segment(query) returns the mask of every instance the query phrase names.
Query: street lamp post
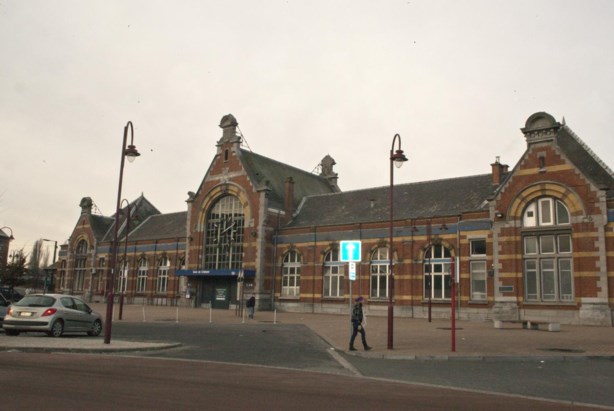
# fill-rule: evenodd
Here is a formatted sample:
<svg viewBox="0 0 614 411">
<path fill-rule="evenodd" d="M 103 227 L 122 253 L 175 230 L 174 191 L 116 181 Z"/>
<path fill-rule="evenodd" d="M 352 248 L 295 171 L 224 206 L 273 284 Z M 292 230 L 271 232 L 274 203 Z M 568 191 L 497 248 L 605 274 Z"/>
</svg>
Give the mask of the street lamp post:
<svg viewBox="0 0 614 411">
<path fill-rule="evenodd" d="M 118 191 L 114 227 L 114 235 L 111 250 L 111 263 L 110 267 L 111 271 L 107 292 L 107 302 L 105 323 L 104 340 L 104 344 L 110 344 L 111 339 L 114 295 L 115 275 L 116 270 L 117 258 L 118 235 L 120 215 L 121 212 L 120 207 L 124 165 L 126 156 L 131 163 L 140 154 L 133 143 L 134 137 L 133 123 L 129 120 L 124 129 L 119 176 Z M 127 142 L 128 130 L 130 130 L 131 138 L 130 145 L 126 146 Z"/>
<path fill-rule="evenodd" d="M 389 293 L 388 312 L 388 334 L 387 349 L 393 349 L 393 334 L 394 298 L 394 282 L 393 259 L 393 217 L 394 219 L 393 205 L 394 195 L 393 197 L 394 181 L 394 169 L 393 165 L 399 168 L 408 160 L 401 148 L 401 137 L 399 134 L 395 134 L 392 143 L 390 154 L 390 177 L 389 200 L 390 221 L 389 222 L 389 274 L 388 289 Z M 395 143 L 398 139 L 398 147 L 395 152 Z"/>
<path fill-rule="evenodd" d="M 46 239 L 42 239 L 42 241 L 51 242 L 55 243 L 54 244 L 54 248 L 53 261 L 52 265 L 55 270 L 56 257 L 57 249 L 57 241 L 55 240 Z M 49 281 L 48 278 L 49 274 L 47 273 L 46 273 L 44 286 L 43 289 L 43 294 L 45 294 L 48 290 Z"/>
</svg>

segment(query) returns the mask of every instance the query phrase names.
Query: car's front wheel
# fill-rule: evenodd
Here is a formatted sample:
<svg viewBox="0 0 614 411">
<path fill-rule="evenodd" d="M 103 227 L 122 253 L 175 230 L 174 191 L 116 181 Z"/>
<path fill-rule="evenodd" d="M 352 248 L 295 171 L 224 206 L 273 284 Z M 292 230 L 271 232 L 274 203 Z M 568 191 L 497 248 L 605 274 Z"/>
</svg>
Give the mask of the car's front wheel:
<svg viewBox="0 0 614 411">
<path fill-rule="evenodd" d="M 57 320 L 52 324 L 51 331 L 47 333 L 49 336 L 56 337 L 60 337 L 63 335 L 64 327 L 63 323 L 61 320 Z"/>
<path fill-rule="evenodd" d="M 11 329 L 5 329 L 5 334 L 8 336 L 18 336 L 20 333 L 20 331 Z"/>
<path fill-rule="evenodd" d="M 86 333 L 90 336 L 98 336 L 101 334 L 102 330 L 102 322 L 99 320 L 95 320 L 92 326 L 92 329 Z"/>
</svg>

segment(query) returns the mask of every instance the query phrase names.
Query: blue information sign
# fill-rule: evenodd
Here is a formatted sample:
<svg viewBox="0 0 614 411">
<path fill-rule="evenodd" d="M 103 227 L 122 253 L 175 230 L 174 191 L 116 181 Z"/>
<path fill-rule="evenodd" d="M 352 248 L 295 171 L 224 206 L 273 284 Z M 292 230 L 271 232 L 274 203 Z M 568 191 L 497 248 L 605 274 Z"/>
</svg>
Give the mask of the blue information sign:
<svg viewBox="0 0 614 411">
<path fill-rule="evenodd" d="M 357 240 L 351 241 L 340 241 L 340 261 L 345 262 L 357 262 L 361 261 L 361 241 Z"/>
</svg>

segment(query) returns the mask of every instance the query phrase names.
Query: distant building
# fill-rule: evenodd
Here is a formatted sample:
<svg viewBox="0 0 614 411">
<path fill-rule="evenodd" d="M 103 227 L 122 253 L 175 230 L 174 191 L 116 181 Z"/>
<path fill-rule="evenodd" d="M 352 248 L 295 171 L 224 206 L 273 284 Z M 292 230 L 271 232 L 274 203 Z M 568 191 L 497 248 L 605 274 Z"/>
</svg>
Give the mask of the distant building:
<svg viewBox="0 0 614 411">
<path fill-rule="evenodd" d="M 12 233 L 10 234 L 4 233 L 6 232 L 0 229 L 0 268 L 5 267 L 8 263 L 9 249 Z"/>
<path fill-rule="evenodd" d="M 485 174 L 394 186 L 394 309 L 397 316 L 426 317 L 430 308 L 433 317 L 450 317 L 450 271 L 453 263 L 459 279 L 457 313 L 461 319 L 538 319 L 577 324 L 612 325 L 614 283 L 614 174 L 568 126 L 544 112 L 531 115 L 522 129 L 528 148 L 512 169 L 496 160 Z M 260 309 L 324 313 L 347 313 L 350 294 L 348 264 L 339 260 L 340 240 L 361 240 L 362 254 L 350 292 L 365 296 L 365 304 L 371 315 L 386 315 L 389 291 L 389 210 L 387 186 L 344 192 L 339 191 L 333 158 L 324 156 L 317 175 L 243 149 L 235 117 L 228 115 L 221 120 L 222 136 L 217 142 L 217 152 L 196 191 L 188 193 L 187 210 L 163 215 L 143 195 L 126 207 L 120 218 L 116 290 L 124 292 L 129 303 L 211 305 L 215 308 L 230 308 L 253 291 Z M 81 203 L 81 214 L 69 240 L 60 252 L 57 288 L 102 300 L 110 274 L 109 265 L 114 218 L 92 214 L 92 199 L 85 197 Z"/>
</svg>

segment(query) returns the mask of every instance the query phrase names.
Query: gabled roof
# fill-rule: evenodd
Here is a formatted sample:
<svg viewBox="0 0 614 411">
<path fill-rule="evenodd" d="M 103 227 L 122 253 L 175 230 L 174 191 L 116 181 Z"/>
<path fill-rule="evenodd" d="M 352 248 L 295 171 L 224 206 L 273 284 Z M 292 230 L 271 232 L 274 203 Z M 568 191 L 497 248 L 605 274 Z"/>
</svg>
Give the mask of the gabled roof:
<svg viewBox="0 0 614 411">
<path fill-rule="evenodd" d="M 492 178 L 491 174 L 480 175 L 398 185 L 394 186 L 394 220 L 458 215 L 464 212 L 482 210 L 486 199 L 491 196 L 495 188 L 492 183 Z M 296 217 L 287 225 L 290 227 L 363 223 L 389 221 L 389 187 L 379 187 L 375 188 L 307 197 L 299 208 Z"/>
<path fill-rule="evenodd" d="M 187 212 L 177 212 L 173 213 L 152 215 L 135 229 L 130 231 L 128 238 L 131 241 L 151 240 L 175 238 L 185 239 L 186 233 Z"/>
<path fill-rule="evenodd" d="M 612 170 L 567 126 L 563 124 L 557 135 L 556 143 L 568 158 L 583 174 L 587 178 L 597 186 L 602 189 L 606 189 L 608 198 L 614 197 L 614 176 Z"/>
<path fill-rule="evenodd" d="M 118 238 L 125 236 L 126 228 L 126 212 L 129 207 L 130 211 L 130 216 L 129 229 L 131 232 L 134 227 L 137 227 L 151 216 L 160 214 L 160 211 L 148 200 L 143 196 L 143 194 L 127 206 L 121 209 L 121 214 L 119 220 L 119 227 Z M 115 213 L 111 219 L 110 217 L 111 222 L 103 237 L 103 241 L 108 242 L 112 241 L 114 234 Z"/>
<path fill-rule="evenodd" d="M 304 197 L 312 195 L 331 193 L 336 192 L 336 187 L 333 187 L 326 178 L 271 159 L 247 150 L 241 149 L 241 154 L 240 158 L 244 168 L 255 187 L 267 187 L 269 191 L 269 199 L 272 205 L 283 209 L 285 194 L 285 182 L 288 177 L 292 177 L 294 184 L 294 203 L 296 207 Z"/>
</svg>

